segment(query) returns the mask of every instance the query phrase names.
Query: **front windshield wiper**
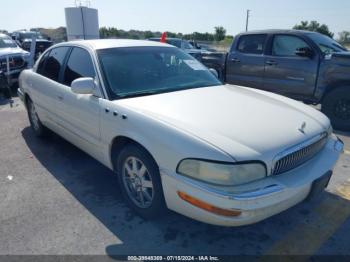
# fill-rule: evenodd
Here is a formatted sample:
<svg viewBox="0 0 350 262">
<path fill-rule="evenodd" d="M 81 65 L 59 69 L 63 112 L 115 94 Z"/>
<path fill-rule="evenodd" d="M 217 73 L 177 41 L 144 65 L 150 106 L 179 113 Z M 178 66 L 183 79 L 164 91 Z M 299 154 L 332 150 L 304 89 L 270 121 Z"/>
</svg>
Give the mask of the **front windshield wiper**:
<svg viewBox="0 0 350 262">
<path fill-rule="evenodd" d="M 146 90 L 148 91 L 143 91 L 131 93 L 120 94 L 119 93 L 118 98 L 129 98 L 142 96 L 155 94 L 159 93 L 159 90 Z"/>
</svg>

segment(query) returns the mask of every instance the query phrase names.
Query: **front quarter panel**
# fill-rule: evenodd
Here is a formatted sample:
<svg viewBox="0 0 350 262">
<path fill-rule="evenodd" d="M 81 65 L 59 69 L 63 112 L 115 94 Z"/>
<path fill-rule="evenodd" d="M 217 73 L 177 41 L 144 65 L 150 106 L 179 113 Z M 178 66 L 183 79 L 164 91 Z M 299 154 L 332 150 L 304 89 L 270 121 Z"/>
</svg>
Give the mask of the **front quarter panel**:
<svg viewBox="0 0 350 262">
<path fill-rule="evenodd" d="M 160 121 L 152 118 L 141 112 L 123 106 L 122 100 L 113 102 L 111 101 L 103 100 L 101 105 L 103 111 L 101 117 L 101 135 L 105 153 L 106 164 L 112 169 L 113 167 L 111 156 L 111 150 L 113 141 L 116 137 L 121 136 L 127 137 L 142 145 L 153 157 L 161 169 L 174 172 L 179 162 L 185 158 L 198 158 L 229 162 L 235 161 L 230 156 L 213 146 L 206 143 L 198 138 L 184 132 Z"/>
</svg>

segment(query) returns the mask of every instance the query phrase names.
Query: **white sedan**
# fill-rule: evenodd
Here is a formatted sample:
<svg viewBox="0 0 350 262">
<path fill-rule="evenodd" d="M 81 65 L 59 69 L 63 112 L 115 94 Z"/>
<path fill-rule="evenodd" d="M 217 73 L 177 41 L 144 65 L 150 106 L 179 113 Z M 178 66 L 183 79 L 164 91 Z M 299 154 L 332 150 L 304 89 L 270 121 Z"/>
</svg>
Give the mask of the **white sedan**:
<svg viewBox="0 0 350 262">
<path fill-rule="evenodd" d="M 326 187 L 332 174 L 332 170 L 343 148 L 343 143 L 334 135 L 328 118 L 318 111 L 296 101 L 271 93 L 238 86 L 224 85 L 199 62 L 189 55 L 170 45 L 155 42 L 131 40 L 91 40 L 62 43 L 54 46 L 46 51 L 37 62 L 33 69 L 23 71 L 20 77 L 19 95 L 25 103 L 32 128 L 36 135 L 43 136 L 50 129 L 80 148 L 117 173 L 122 193 L 127 203 L 141 216 L 148 218 L 162 215 L 161 211 L 165 207 L 197 220 L 217 225 L 234 226 L 254 223 L 287 209 L 320 191 Z"/>
</svg>

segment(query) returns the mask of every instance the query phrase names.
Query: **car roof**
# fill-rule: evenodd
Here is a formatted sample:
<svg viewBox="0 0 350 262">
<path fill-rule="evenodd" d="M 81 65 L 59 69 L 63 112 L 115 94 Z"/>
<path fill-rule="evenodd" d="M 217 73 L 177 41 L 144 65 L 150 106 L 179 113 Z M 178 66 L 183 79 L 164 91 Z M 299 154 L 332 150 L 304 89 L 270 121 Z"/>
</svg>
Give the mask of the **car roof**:
<svg viewBox="0 0 350 262">
<path fill-rule="evenodd" d="M 79 46 L 95 50 L 112 48 L 127 47 L 151 47 L 155 46 L 164 47 L 174 47 L 171 45 L 169 45 L 165 43 L 156 42 L 145 40 L 140 40 L 120 39 L 97 39 L 93 40 L 78 40 L 65 42 L 55 45 L 55 47 L 61 46 L 65 46 L 69 45 L 74 46 Z"/>
<path fill-rule="evenodd" d="M 0 37 L 9 37 L 9 38 L 11 37 L 6 34 L 0 33 Z"/>
<path fill-rule="evenodd" d="M 267 30 L 256 30 L 245 32 L 240 33 L 241 35 L 252 34 L 300 34 L 313 34 L 311 33 L 317 34 L 317 32 L 303 30 L 287 29 L 269 29 Z"/>
</svg>

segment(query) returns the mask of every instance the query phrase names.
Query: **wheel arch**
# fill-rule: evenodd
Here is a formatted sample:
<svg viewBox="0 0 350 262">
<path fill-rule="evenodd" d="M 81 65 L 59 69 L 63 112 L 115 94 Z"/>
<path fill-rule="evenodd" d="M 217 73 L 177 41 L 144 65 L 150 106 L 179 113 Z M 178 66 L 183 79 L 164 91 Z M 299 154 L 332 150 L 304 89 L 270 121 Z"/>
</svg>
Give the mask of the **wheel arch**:
<svg viewBox="0 0 350 262">
<path fill-rule="evenodd" d="M 125 146 L 132 144 L 136 145 L 140 147 L 146 151 L 156 164 L 159 167 L 157 162 L 149 150 L 143 145 L 139 142 L 134 139 L 127 136 L 121 135 L 120 136 L 114 137 L 111 143 L 109 157 L 110 155 L 110 161 L 115 172 L 117 169 L 116 163 L 120 153 Z"/>
<path fill-rule="evenodd" d="M 28 102 L 31 101 L 32 101 L 30 97 L 26 92 L 24 95 L 24 104 L 27 109 L 28 107 Z"/>
<path fill-rule="evenodd" d="M 334 90 L 340 88 L 349 88 L 349 92 L 350 90 L 350 80 L 346 81 L 339 81 L 333 82 L 327 85 L 325 89 L 325 91 L 322 97 L 322 101 L 321 99 L 322 103 L 324 99 L 327 95 L 328 94 Z"/>
</svg>

